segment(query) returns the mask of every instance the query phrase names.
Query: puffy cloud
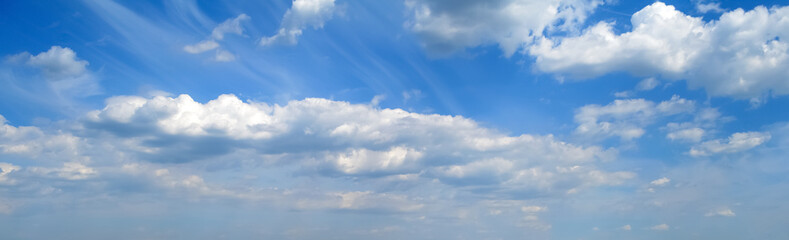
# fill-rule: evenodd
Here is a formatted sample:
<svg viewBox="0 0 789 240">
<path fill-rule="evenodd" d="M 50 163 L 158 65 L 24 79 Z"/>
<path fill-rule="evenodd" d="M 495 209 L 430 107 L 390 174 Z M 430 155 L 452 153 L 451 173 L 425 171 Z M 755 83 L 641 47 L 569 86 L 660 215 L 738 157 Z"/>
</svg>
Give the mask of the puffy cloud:
<svg viewBox="0 0 789 240">
<path fill-rule="evenodd" d="M 728 208 L 722 208 L 717 210 L 711 211 L 705 214 L 706 217 L 722 216 L 725 217 L 733 217 L 737 215 L 730 209 Z"/>
<path fill-rule="evenodd" d="M 498 44 L 506 56 L 510 56 L 522 47 L 531 43 L 548 32 L 559 31 L 574 31 L 597 6 L 601 5 L 604 1 L 590 0 L 512 0 L 478 1 L 411 0 L 407 0 L 406 5 L 412 14 L 407 26 L 420 37 L 422 44 L 429 52 L 441 55 L 455 52 L 466 48 L 484 45 Z"/>
<path fill-rule="evenodd" d="M 37 127 L 24 126 L 16 127 L 7 124 L 4 117 L 0 114 L 0 146 L 0 153 L 19 156 L 25 156 L 37 159 L 45 159 L 51 161 L 55 161 L 81 159 L 80 154 L 80 139 L 70 134 L 47 134 Z"/>
<path fill-rule="evenodd" d="M 733 153 L 745 151 L 765 143 L 770 140 L 771 136 L 770 133 L 764 132 L 741 132 L 732 134 L 728 139 L 717 139 L 704 142 L 692 147 L 688 153 L 692 156 L 707 156 L 722 153 Z"/>
<path fill-rule="evenodd" d="M 85 124 L 90 131 L 110 132 L 125 139 L 125 146 L 155 162 L 187 162 L 221 156 L 243 149 L 251 149 L 264 156 L 282 155 L 285 161 L 299 162 L 305 170 L 311 169 L 329 175 L 369 176 L 373 177 L 416 174 L 452 185 L 491 185 L 506 189 L 545 192 L 603 185 L 618 185 L 635 175 L 628 172 L 605 172 L 594 167 L 594 162 L 612 157 L 613 151 L 594 147 L 582 147 L 555 140 L 552 136 L 507 136 L 479 126 L 474 121 L 460 117 L 411 113 L 400 109 L 377 109 L 373 106 L 334 101 L 314 98 L 290 102 L 284 106 L 255 102 L 244 102 L 232 95 L 223 95 L 204 104 L 196 102 L 186 94 L 175 98 L 160 96 L 149 98 L 125 96 L 108 99 L 106 108 L 88 113 Z"/>
<path fill-rule="evenodd" d="M 644 8 L 631 17 L 632 31 L 619 34 L 614 33 L 613 23 L 601 22 L 586 29 L 582 35 L 557 39 L 543 38 L 529 48 L 529 53 L 536 57 L 537 69 L 579 79 L 597 77 L 611 72 L 626 71 L 638 76 L 658 76 L 670 79 L 686 79 L 690 88 L 704 88 L 711 96 L 729 96 L 739 98 L 758 98 L 769 92 L 774 95 L 789 95 L 789 83 L 783 79 L 789 74 L 789 45 L 786 41 L 789 37 L 789 23 L 783 20 L 789 15 L 789 7 L 774 7 L 769 9 L 761 6 L 749 11 L 738 9 L 724 13 L 717 21 L 705 22 L 700 18 L 689 16 L 662 2 L 657 2 Z"/>
<path fill-rule="evenodd" d="M 278 31 L 274 36 L 268 37 L 263 37 L 260 41 L 260 45 L 265 46 L 278 44 L 289 45 L 294 45 L 298 43 L 298 38 L 302 33 L 305 28 L 312 27 L 316 29 L 322 28 L 325 22 L 331 19 L 335 12 L 335 0 L 293 0 L 292 6 L 284 15 Z"/>
<path fill-rule="evenodd" d="M 422 153 L 413 149 L 401 147 L 394 147 L 385 151 L 376 151 L 365 149 L 355 149 L 329 157 L 332 164 L 337 170 L 347 174 L 356 174 L 361 172 L 394 171 L 405 168 L 409 168 L 413 169 L 416 165 L 415 163 L 422 157 Z"/>
<path fill-rule="evenodd" d="M 183 50 L 188 53 L 197 54 L 216 49 L 215 55 L 213 60 L 219 62 L 227 62 L 235 60 L 235 55 L 226 50 L 222 49 L 220 44 L 217 42 L 224 39 L 225 34 L 231 33 L 244 36 L 244 30 L 241 24 L 243 21 L 247 21 L 251 18 L 247 15 L 243 13 L 234 18 L 228 19 L 214 28 L 211 35 L 208 39 L 195 44 L 183 46 Z"/>
<path fill-rule="evenodd" d="M 35 55 L 25 52 L 6 57 L 5 64 L 15 67 L 20 64 L 40 70 L 46 83 L 54 93 L 58 95 L 77 96 L 90 96 L 100 93 L 100 88 L 96 79 L 93 75 L 86 67 L 90 64 L 85 60 L 79 59 L 74 51 L 67 47 L 53 46 L 46 51 Z M 31 87 L 30 91 L 36 88 Z M 28 84 L 18 84 L 24 86 Z M 27 76 L 26 79 L 31 77 Z"/>
<path fill-rule="evenodd" d="M 46 76 L 51 79 L 58 80 L 65 78 L 78 77 L 86 73 L 86 67 L 89 63 L 84 60 L 78 59 L 75 52 L 69 48 L 65 48 L 58 46 L 52 46 L 49 50 L 30 57 L 27 61 L 28 65 L 40 68 L 45 75 Z"/>
<path fill-rule="evenodd" d="M 616 136 L 623 140 L 629 140 L 641 137 L 645 132 L 644 127 L 654 122 L 656 118 L 665 117 L 680 114 L 685 114 L 693 112 L 696 108 L 695 101 L 685 99 L 675 95 L 669 100 L 656 103 L 643 99 L 618 99 L 608 105 L 602 106 L 594 104 L 584 106 L 576 110 L 575 121 L 578 125 L 574 133 L 584 136 L 601 138 Z"/>
</svg>

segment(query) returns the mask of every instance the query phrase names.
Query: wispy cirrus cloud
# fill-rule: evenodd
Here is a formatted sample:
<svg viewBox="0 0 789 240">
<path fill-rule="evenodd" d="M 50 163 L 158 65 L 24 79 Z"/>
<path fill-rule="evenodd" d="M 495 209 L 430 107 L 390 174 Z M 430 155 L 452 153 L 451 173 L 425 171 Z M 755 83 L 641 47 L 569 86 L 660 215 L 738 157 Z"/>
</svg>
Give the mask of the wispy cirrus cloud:
<svg viewBox="0 0 789 240">
<path fill-rule="evenodd" d="M 244 30 L 241 24 L 245 21 L 249 21 L 250 17 L 243 13 L 234 18 L 228 19 L 218 25 L 213 29 L 209 39 L 190 45 L 183 46 L 183 50 L 192 54 L 198 54 L 212 50 L 216 50 L 213 60 L 219 62 L 226 62 L 235 60 L 235 55 L 226 50 L 222 49 L 220 44 L 217 42 L 223 40 L 225 35 L 228 34 L 244 35 Z"/>
</svg>

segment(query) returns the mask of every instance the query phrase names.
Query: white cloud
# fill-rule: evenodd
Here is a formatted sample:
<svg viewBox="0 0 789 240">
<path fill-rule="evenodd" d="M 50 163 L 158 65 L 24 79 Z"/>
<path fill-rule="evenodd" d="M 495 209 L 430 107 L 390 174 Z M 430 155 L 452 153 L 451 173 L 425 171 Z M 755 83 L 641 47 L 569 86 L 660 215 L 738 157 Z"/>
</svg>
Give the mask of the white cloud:
<svg viewBox="0 0 789 240">
<path fill-rule="evenodd" d="M 0 184 L 13 184 L 14 180 L 9 178 L 8 175 L 13 172 L 21 169 L 20 167 L 9 163 L 1 162 L 0 163 Z"/>
<path fill-rule="evenodd" d="M 51 79 L 56 80 L 73 77 L 79 77 L 86 73 L 86 67 L 89 63 L 84 60 L 78 59 L 75 52 L 69 48 L 65 48 L 58 46 L 52 46 L 48 51 L 40 53 L 34 56 L 29 56 L 27 63 L 28 65 L 40 68 L 44 74 L 46 76 Z"/>
<path fill-rule="evenodd" d="M 625 225 L 620 228 L 621 229 L 627 231 L 629 231 L 633 228 L 629 225 Z"/>
<path fill-rule="evenodd" d="M 644 79 L 637 84 L 636 89 L 636 90 L 643 91 L 648 91 L 653 89 L 659 85 L 660 84 L 658 80 L 656 78 L 652 77 Z"/>
<path fill-rule="evenodd" d="M 212 30 L 211 38 L 215 40 L 223 40 L 225 34 L 230 33 L 238 35 L 244 35 L 244 30 L 240 23 L 243 21 L 247 21 L 251 18 L 247 15 L 242 13 L 235 18 L 229 19 L 220 24 Z"/>
<path fill-rule="evenodd" d="M 96 176 L 99 173 L 94 169 L 77 162 L 67 162 L 63 163 L 63 167 L 59 168 L 54 168 L 32 167 L 30 170 L 33 172 L 44 175 L 53 175 L 64 179 L 71 180 L 81 180 L 89 178 Z"/>
<path fill-rule="evenodd" d="M 423 46 L 431 53 L 442 55 L 449 54 L 467 48 L 485 45 L 497 44 L 502 50 L 505 56 L 510 56 L 524 46 L 530 44 L 537 38 L 543 36 L 546 32 L 563 31 L 573 31 L 579 27 L 593 10 L 604 2 L 595 0 L 546 0 L 542 1 L 524 0 L 468 1 L 410 0 L 406 0 L 406 5 L 412 15 L 406 26 L 420 37 Z"/>
<path fill-rule="evenodd" d="M 235 59 L 235 55 L 226 50 L 218 49 L 216 52 L 216 54 L 214 60 L 218 62 L 227 62 L 234 61 Z"/>
<path fill-rule="evenodd" d="M 292 6 L 284 15 L 278 31 L 274 36 L 268 37 L 263 37 L 260 41 L 260 45 L 265 46 L 278 44 L 289 45 L 294 45 L 298 43 L 298 38 L 302 33 L 305 28 L 312 27 L 316 29 L 322 28 L 325 22 L 332 18 L 336 9 L 334 0 L 293 0 Z"/>
<path fill-rule="evenodd" d="M 665 231 L 670 229 L 669 225 L 665 224 L 658 224 L 660 225 L 656 225 L 649 228 L 652 230 Z"/>
<path fill-rule="evenodd" d="M 189 53 L 196 54 L 215 49 L 219 47 L 219 45 L 216 41 L 212 40 L 206 40 L 193 45 L 188 45 L 184 47 L 184 51 L 185 51 Z"/>
<path fill-rule="evenodd" d="M 704 0 L 696 0 L 695 3 L 696 8 L 699 12 L 704 13 L 712 12 L 717 13 L 721 13 L 725 11 L 725 9 L 722 9 L 719 2 L 708 2 Z"/>
<path fill-rule="evenodd" d="M 376 95 L 371 99 L 370 104 L 373 106 L 378 106 L 382 101 L 386 99 L 386 95 Z"/>
<path fill-rule="evenodd" d="M 13 154 L 17 156 L 25 156 L 35 158 L 45 159 L 56 162 L 76 159 L 80 159 L 79 139 L 70 134 L 55 134 L 53 135 L 47 134 L 38 128 L 26 126 L 15 127 L 7 124 L 4 117 L 0 114 L 0 146 L 0 153 L 5 154 Z"/>
<path fill-rule="evenodd" d="M 420 209 L 425 205 L 415 203 L 403 195 L 374 193 L 370 191 L 355 191 L 351 192 L 346 192 L 328 193 L 326 197 L 316 198 L 303 198 L 294 204 L 299 209 L 334 209 L 357 210 L 364 210 L 368 209 L 375 210 L 383 210 L 405 212 L 415 211 Z"/>
<path fill-rule="evenodd" d="M 666 138 L 673 140 L 679 140 L 691 142 L 697 142 L 701 141 L 702 137 L 703 137 L 705 132 L 704 130 L 700 128 L 695 127 L 693 128 L 683 129 L 674 131 L 667 134 Z"/>
<path fill-rule="evenodd" d="M 449 185 L 492 185 L 506 190 L 551 191 L 564 192 L 568 189 L 621 184 L 635 175 L 628 172 L 606 172 L 595 168 L 594 163 L 602 159 L 611 159 L 615 151 L 593 147 L 582 147 L 555 140 L 552 136 L 507 136 L 479 126 L 474 121 L 460 117 L 411 113 L 400 109 L 378 109 L 374 106 L 313 98 L 291 102 L 283 106 L 254 102 L 244 102 L 232 95 L 223 95 L 205 104 L 195 102 L 187 94 L 174 98 L 162 96 L 147 98 L 129 96 L 116 97 L 108 99 L 106 108 L 88 114 L 86 125 L 89 129 L 109 132 L 132 139 L 124 143 L 127 148 L 137 150 L 139 154 L 154 161 L 186 162 L 223 155 L 239 149 L 253 149 L 260 154 L 285 154 L 302 165 L 305 170 L 314 169 L 321 173 L 373 177 L 415 174 L 437 179 Z M 180 141 L 165 140 L 175 138 Z"/>
<path fill-rule="evenodd" d="M 584 106 L 576 110 L 575 118 L 575 122 L 579 124 L 575 131 L 576 134 L 589 137 L 606 137 L 617 136 L 624 140 L 629 140 L 641 137 L 645 132 L 644 127 L 654 122 L 657 118 L 686 113 L 692 113 L 695 109 L 695 101 L 684 99 L 675 95 L 669 100 L 655 104 L 654 102 L 642 99 L 618 99 L 608 105 L 602 106 L 594 104 Z"/>
<path fill-rule="evenodd" d="M 67 47 L 53 46 L 45 52 L 35 55 L 25 52 L 7 57 L 5 63 L 13 65 L 22 64 L 40 70 L 46 83 L 54 93 L 59 96 L 92 96 L 100 93 L 100 88 L 96 79 L 93 75 L 86 67 L 90 64 L 85 60 L 79 59 L 74 51 Z M 27 81 L 31 81 L 29 76 L 26 76 Z M 40 93 L 43 94 L 53 94 L 51 93 Z"/>
<path fill-rule="evenodd" d="M 376 151 L 364 149 L 356 149 L 328 157 L 336 169 L 347 174 L 354 174 L 364 172 L 370 172 L 392 170 L 396 170 L 411 167 L 415 167 L 415 163 L 424 155 L 420 152 L 412 149 L 401 147 L 393 147 L 386 151 Z"/>
<path fill-rule="evenodd" d="M 523 206 L 522 208 L 521 206 L 521 211 L 527 213 L 534 213 L 547 211 L 547 208 L 542 206 Z"/>
<path fill-rule="evenodd" d="M 656 2 L 635 13 L 630 20 L 634 30 L 620 34 L 614 32 L 613 23 L 602 22 L 587 28 L 581 36 L 553 39 L 543 38 L 529 49 L 529 53 L 536 57 L 537 68 L 541 70 L 580 79 L 600 76 L 611 72 L 626 71 L 638 76 L 657 76 L 673 80 L 686 79 L 690 88 L 704 88 L 711 96 L 729 96 L 739 98 L 758 98 L 769 92 L 774 95 L 789 95 L 789 85 L 783 80 L 789 73 L 789 32 L 789 23 L 782 20 L 789 16 L 789 7 L 776 7 L 768 9 L 761 6 L 747 12 L 739 9 L 724 13 L 717 22 L 705 22 L 700 18 L 689 16 L 661 2 Z"/>
<path fill-rule="evenodd" d="M 251 18 L 247 15 L 243 13 L 234 18 L 228 19 L 214 28 L 211 35 L 208 39 L 195 44 L 183 46 L 183 50 L 188 53 L 197 54 L 216 49 L 216 52 L 213 60 L 219 62 L 227 62 L 235 60 L 235 55 L 228 51 L 221 48 L 221 46 L 218 41 L 224 40 L 224 35 L 230 33 L 243 36 L 245 31 L 241 25 L 242 21 L 247 21 Z"/>
<path fill-rule="evenodd" d="M 615 92 L 614 95 L 615 97 L 620 98 L 628 98 L 634 95 L 632 91 L 623 91 L 621 92 Z"/>
<path fill-rule="evenodd" d="M 768 132 L 740 132 L 732 134 L 728 139 L 717 139 L 704 142 L 692 147 L 688 153 L 692 156 L 707 156 L 722 153 L 733 153 L 745 151 L 765 143 L 770 140 L 771 136 Z"/>
<path fill-rule="evenodd" d="M 723 208 L 713 211 L 711 211 L 705 214 L 705 216 L 709 217 L 718 216 L 729 217 L 733 217 L 737 215 L 730 209 L 728 208 Z"/>
<path fill-rule="evenodd" d="M 651 182 L 650 184 L 656 186 L 662 186 L 670 182 L 670 179 L 665 177 L 662 178 L 658 179 L 657 179 Z"/>
</svg>

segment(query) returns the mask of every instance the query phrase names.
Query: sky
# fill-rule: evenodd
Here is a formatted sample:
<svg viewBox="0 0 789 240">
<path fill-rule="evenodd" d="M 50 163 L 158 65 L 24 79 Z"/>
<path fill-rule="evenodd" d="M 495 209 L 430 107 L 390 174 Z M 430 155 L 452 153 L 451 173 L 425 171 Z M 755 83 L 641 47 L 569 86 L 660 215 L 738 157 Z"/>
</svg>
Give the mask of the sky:
<svg viewBox="0 0 789 240">
<path fill-rule="evenodd" d="M 205 1 L 0 1 L 0 134 L 0 239 L 789 239 L 789 165 L 785 156 L 789 153 L 789 1 L 784 1 L 458 0 L 353 1 L 339 0 Z"/>
</svg>

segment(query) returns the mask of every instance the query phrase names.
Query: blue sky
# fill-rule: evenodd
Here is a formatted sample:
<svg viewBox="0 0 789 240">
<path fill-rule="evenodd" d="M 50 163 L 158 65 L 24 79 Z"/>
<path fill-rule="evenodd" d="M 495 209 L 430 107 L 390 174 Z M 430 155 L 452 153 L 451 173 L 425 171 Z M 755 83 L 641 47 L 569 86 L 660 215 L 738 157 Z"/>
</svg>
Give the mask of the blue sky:
<svg viewBox="0 0 789 240">
<path fill-rule="evenodd" d="M 417 0 L 395 1 L 288 0 L 261 1 L 92 1 L 2 2 L 0 19 L 0 112 L 0 230 L 7 239 L 371 239 L 785 239 L 788 212 L 789 166 L 785 161 L 789 140 L 789 1 L 712 1 L 522 0 L 470 1 Z"/>
</svg>

